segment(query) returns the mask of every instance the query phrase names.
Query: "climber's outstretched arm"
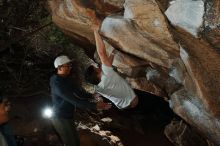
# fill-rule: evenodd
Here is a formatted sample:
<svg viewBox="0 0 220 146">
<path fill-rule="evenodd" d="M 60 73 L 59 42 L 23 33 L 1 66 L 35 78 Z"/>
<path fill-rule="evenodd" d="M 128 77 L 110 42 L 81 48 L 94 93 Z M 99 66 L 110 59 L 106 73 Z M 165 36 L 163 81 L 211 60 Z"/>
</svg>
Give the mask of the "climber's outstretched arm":
<svg viewBox="0 0 220 146">
<path fill-rule="evenodd" d="M 94 28 L 94 33 L 96 44 L 97 51 L 102 64 L 103 64 L 110 67 L 111 65 L 112 67 L 112 61 L 108 56 L 106 50 L 105 45 L 98 31 L 98 28 Z"/>
</svg>

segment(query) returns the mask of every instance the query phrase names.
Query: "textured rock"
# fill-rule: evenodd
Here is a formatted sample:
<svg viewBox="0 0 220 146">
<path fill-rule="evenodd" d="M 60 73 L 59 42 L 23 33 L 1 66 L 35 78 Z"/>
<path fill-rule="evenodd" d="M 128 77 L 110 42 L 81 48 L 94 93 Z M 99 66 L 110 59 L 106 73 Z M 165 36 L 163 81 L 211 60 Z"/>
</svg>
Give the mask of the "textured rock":
<svg viewBox="0 0 220 146">
<path fill-rule="evenodd" d="M 147 60 L 165 67 L 169 67 L 169 66 L 172 61 L 172 59 L 177 57 L 179 49 L 176 43 L 172 39 L 172 37 L 168 30 L 165 20 L 160 10 L 155 1 L 147 1 L 140 0 L 136 1 L 125 1 L 125 9 L 124 16 L 119 16 L 121 15 L 116 16 L 108 17 L 104 19 L 101 30 L 102 30 L 103 34 L 107 37 L 123 51 L 141 58 Z"/>
<path fill-rule="evenodd" d="M 124 5 L 125 0 L 104 0 L 104 3 L 107 3 L 118 7 L 122 9 L 123 7 L 123 3 Z"/>
<path fill-rule="evenodd" d="M 206 43 L 202 41 L 198 40 L 194 38 L 188 34 L 178 32 L 179 36 L 181 39 L 181 44 L 184 44 L 185 47 L 180 49 L 180 55 L 182 60 L 186 67 L 186 71 L 183 82 L 183 87 L 171 95 L 171 101 L 172 109 L 186 121 L 191 125 L 198 128 L 200 132 L 217 145 L 219 145 L 218 137 L 220 136 L 219 117 L 219 92 L 220 78 L 219 74 L 220 70 L 219 65 L 219 54 Z"/>
<path fill-rule="evenodd" d="M 166 94 L 163 90 L 153 83 L 148 81 L 146 78 L 126 78 L 127 81 L 131 84 L 132 88 L 137 89 L 142 91 L 146 91 L 152 94 L 156 95 L 160 97 L 164 97 L 162 98 L 167 99 L 167 95 Z"/>
<path fill-rule="evenodd" d="M 170 139 L 169 140 L 177 146 L 207 146 L 208 144 L 204 138 L 203 138 L 195 132 L 196 131 L 182 121 L 173 121 L 168 125 L 166 126 L 165 131 L 166 136 Z"/>
<path fill-rule="evenodd" d="M 197 1 L 191 0 L 176 0 L 171 2 L 169 7 L 166 11 L 165 13 L 166 15 L 173 25 L 176 25 L 183 28 L 187 31 L 191 33 L 192 35 L 197 36 L 197 34 L 199 27 L 201 27 L 203 21 L 204 7 L 204 2 L 201 0 L 195 0 Z"/>
<path fill-rule="evenodd" d="M 101 0 L 76 0 L 77 4 L 79 5 L 83 5 L 84 7 L 94 9 L 98 15 L 99 14 L 101 16 L 105 16 L 110 14 L 112 13 L 116 13 L 122 10 L 123 8 L 124 0 L 103 0 L 105 1 Z"/>
<path fill-rule="evenodd" d="M 215 47 L 219 50 L 220 46 L 220 15 L 220 1 L 216 0 L 211 0 L 213 1 L 208 1 L 206 4 L 207 11 L 204 17 L 204 29 L 203 33 L 204 33 L 203 37 L 207 39 L 209 43 Z"/>
<path fill-rule="evenodd" d="M 146 68 L 146 66 L 149 66 L 149 62 L 148 62 L 144 60 L 128 54 L 126 54 L 122 52 L 117 50 L 112 46 L 109 43 L 105 42 L 106 49 L 108 54 L 110 54 L 114 49 L 114 53 L 113 66 L 117 66 L 115 67 L 120 68 L 121 72 L 121 73 L 125 73 L 126 71 L 126 69 L 130 69 L 132 71 L 136 70 L 133 68 Z M 131 73 L 129 73 L 128 70 L 126 74 L 130 76 L 136 76 Z M 98 58 L 98 57 L 99 56 L 95 57 Z"/>
<path fill-rule="evenodd" d="M 187 90 L 183 89 L 176 92 L 171 96 L 171 107 L 174 111 L 176 113 L 179 115 L 192 126 L 197 128 L 197 131 L 201 132 L 199 133 L 206 136 L 204 137 L 206 138 L 217 145 L 219 145 L 218 137 L 220 136 L 219 130 L 219 119 L 210 115 L 209 113 L 205 111 L 201 105 L 203 104 L 194 97 L 193 97 L 187 94 Z"/>
<path fill-rule="evenodd" d="M 65 33 L 73 38 L 82 42 L 87 42 L 94 43 L 94 39 L 92 31 L 90 28 L 91 24 L 91 22 L 88 16 L 85 16 L 84 13 L 87 10 L 85 9 L 81 9 L 81 8 L 77 2 L 69 0 L 62 1 L 56 0 L 52 1 L 49 1 L 49 4 L 51 8 L 52 14 L 52 18 L 56 25 L 60 27 Z"/>
<path fill-rule="evenodd" d="M 188 90 L 188 92 L 194 96 L 195 96 L 200 100 L 202 100 L 203 104 L 207 111 L 216 116 L 219 116 L 220 112 L 220 101 L 219 97 L 220 93 L 219 87 L 220 89 L 220 67 L 219 65 L 220 61 L 219 54 L 216 50 L 212 49 L 212 47 L 203 41 L 196 39 L 189 35 L 185 34 L 178 33 L 181 40 L 181 44 L 184 44 L 184 48 L 180 48 L 180 55 L 186 67 L 187 72 L 191 78 L 193 82 L 189 84 L 190 86 L 183 82 L 184 83 L 184 87 Z M 194 85 L 196 89 L 192 90 L 191 86 Z"/>
<path fill-rule="evenodd" d="M 114 48 L 117 49 L 115 58 L 113 64 L 122 75 L 127 76 L 127 79 L 134 88 L 168 98 L 170 106 L 176 114 L 177 114 L 198 131 L 205 138 L 216 145 L 220 145 L 220 129 L 219 125 L 220 111 L 220 69 L 219 38 L 219 0 L 205 1 L 199 0 L 195 1 L 189 0 L 176 0 L 171 4 L 166 13 L 172 24 L 167 23 L 164 12 L 168 5 L 168 1 L 155 0 L 130 0 L 120 1 L 110 0 L 106 1 L 102 0 L 90 1 L 86 3 L 82 1 L 72 0 L 66 0 L 64 1 L 50 1 L 50 5 L 54 22 L 68 35 L 82 43 L 82 46 L 86 44 L 95 44 L 93 34 L 91 28 L 91 21 L 86 12 L 91 11 L 96 12 L 97 16 L 102 20 L 101 31 L 102 35 L 108 43 L 107 50 L 110 51 Z M 202 28 L 203 38 L 197 38 Z M 105 5 L 112 5 L 112 10 L 107 9 Z M 171 17 L 179 21 L 172 21 Z"/>
<path fill-rule="evenodd" d="M 169 0 L 156 0 L 156 1 L 162 12 L 166 12 L 164 11 L 168 8 L 169 2 Z"/>
</svg>

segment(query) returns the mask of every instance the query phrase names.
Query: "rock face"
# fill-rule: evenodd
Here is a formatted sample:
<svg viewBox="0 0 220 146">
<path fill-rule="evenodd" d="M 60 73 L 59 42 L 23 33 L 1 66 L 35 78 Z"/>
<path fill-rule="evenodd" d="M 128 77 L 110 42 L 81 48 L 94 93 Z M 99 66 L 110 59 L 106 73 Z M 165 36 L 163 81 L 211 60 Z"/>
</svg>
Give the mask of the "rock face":
<svg viewBox="0 0 220 146">
<path fill-rule="evenodd" d="M 214 0 L 216 1 L 207 1 L 206 6 L 206 12 L 204 16 L 204 27 L 203 34 L 207 41 L 213 46 L 219 50 L 220 46 L 220 38 L 219 40 L 220 33 L 219 29 L 220 23 L 220 14 L 219 16 L 220 8 L 220 1 Z"/>
<path fill-rule="evenodd" d="M 186 124 L 182 121 L 173 121 L 168 125 L 166 126 L 165 131 L 166 136 L 168 137 L 170 141 L 176 145 L 187 146 L 206 146 L 207 144 L 205 139 L 204 139 L 199 135 L 194 132 L 194 129 L 192 129 Z"/>
<path fill-rule="evenodd" d="M 192 34 L 192 35 L 197 36 L 197 33 L 199 28 L 202 24 L 203 20 L 202 19 L 204 12 L 204 2 L 201 0 L 194 1 L 192 0 L 174 0 L 176 1 L 172 1 L 171 4 L 165 13 L 166 15 L 173 25 L 175 25 L 179 26 L 183 28 Z"/>
<path fill-rule="evenodd" d="M 205 138 L 215 145 L 220 145 L 220 85 L 220 72 L 219 31 L 220 33 L 219 24 L 220 20 L 219 9 L 220 2 L 217 0 L 210 1 L 176 0 L 169 4 L 167 1 L 145 0 L 91 0 L 87 1 L 81 0 L 66 0 L 62 1 L 56 0 L 49 0 L 53 21 L 61 30 L 72 38 L 82 46 L 88 48 L 95 45 L 92 29 L 90 17 L 86 15 L 88 11 L 95 12 L 97 16 L 102 22 L 101 29 L 101 33 L 105 38 L 107 50 L 116 49 L 116 55 L 113 64 L 119 72 L 127 76 L 127 79 L 134 88 L 161 96 L 168 100 L 171 108 L 177 114 L 189 124 Z"/>
</svg>

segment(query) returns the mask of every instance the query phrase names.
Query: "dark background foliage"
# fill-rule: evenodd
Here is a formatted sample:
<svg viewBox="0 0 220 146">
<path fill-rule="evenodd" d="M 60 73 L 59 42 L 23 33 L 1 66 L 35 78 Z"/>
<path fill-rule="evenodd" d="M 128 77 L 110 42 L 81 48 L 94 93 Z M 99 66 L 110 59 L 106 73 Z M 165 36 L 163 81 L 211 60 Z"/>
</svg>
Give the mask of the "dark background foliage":
<svg viewBox="0 0 220 146">
<path fill-rule="evenodd" d="M 83 54 L 82 50 L 72 44 L 69 39 L 65 37 L 51 21 L 51 17 L 48 11 L 47 6 L 47 2 L 40 0 L 1 0 L 0 3 L 0 91 L 9 96 L 30 96 L 35 94 L 44 93 L 48 93 L 48 83 L 50 75 L 54 72 L 53 63 L 54 58 L 59 54 L 67 54 L 71 57 L 81 56 L 77 54 Z"/>
</svg>

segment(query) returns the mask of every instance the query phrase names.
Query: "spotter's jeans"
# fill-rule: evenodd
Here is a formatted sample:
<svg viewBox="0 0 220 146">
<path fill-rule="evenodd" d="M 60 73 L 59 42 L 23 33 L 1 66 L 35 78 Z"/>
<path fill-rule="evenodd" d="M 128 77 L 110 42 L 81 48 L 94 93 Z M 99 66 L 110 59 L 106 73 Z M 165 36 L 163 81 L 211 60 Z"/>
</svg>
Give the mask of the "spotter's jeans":
<svg viewBox="0 0 220 146">
<path fill-rule="evenodd" d="M 80 146 L 80 141 L 79 136 L 74 123 L 74 119 L 55 118 L 53 118 L 52 121 L 54 127 L 61 138 L 63 142 L 65 145 L 66 146 Z"/>
</svg>

